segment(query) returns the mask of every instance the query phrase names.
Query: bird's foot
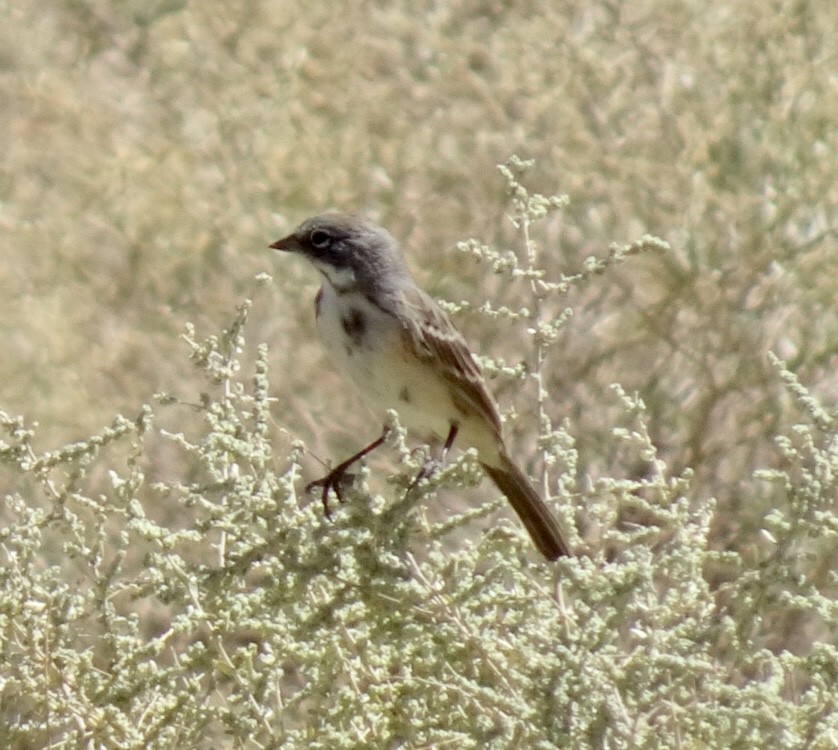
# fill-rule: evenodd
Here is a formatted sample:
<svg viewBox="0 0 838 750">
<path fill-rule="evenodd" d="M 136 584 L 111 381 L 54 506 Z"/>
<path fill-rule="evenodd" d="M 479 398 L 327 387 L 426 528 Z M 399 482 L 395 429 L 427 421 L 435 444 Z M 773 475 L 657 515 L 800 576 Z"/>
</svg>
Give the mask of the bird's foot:
<svg viewBox="0 0 838 750">
<path fill-rule="evenodd" d="M 326 518 L 331 519 L 331 509 L 329 503 L 329 496 L 332 491 L 340 503 L 346 502 L 342 491 L 344 487 L 350 485 L 354 481 L 355 475 L 347 471 L 348 467 L 342 464 L 333 469 L 323 477 L 310 483 L 306 487 L 306 492 L 312 492 L 318 488 L 322 488 L 321 497 L 321 501 Z"/>
<path fill-rule="evenodd" d="M 428 479 L 435 475 L 439 471 L 443 468 L 444 462 L 430 457 L 425 460 L 423 465 L 412 481 L 408 488 L 408 492 L 410 492 L 424 479 Z"/>
</svg>

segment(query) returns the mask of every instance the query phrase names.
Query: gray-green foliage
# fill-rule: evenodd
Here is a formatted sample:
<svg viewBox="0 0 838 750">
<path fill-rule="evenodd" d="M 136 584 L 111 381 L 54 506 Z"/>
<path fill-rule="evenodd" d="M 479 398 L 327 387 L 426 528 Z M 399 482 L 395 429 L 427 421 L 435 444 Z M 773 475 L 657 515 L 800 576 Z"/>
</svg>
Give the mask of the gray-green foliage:
<svg viewBox="0 0 838 750">
<path fill-rule="evenodd" d="M 206 375 L 206 391 L 198 396 L 167 395 L 86 440 L 45 454 L 33 449 L 33 429 L 3 413 L 3 498 L 0 546 L 0 746 L 14 748 L 396 748 L 833 748 L 838 742 L 835 576 L 821 565 L 834 557 L 838 533 L 835 511 L 838 438 L 835 419 L 777 359 L 774 366 L 801 407 L 801 423 L 778 440 L 780 464 L 743 480 L 746 486 L 772 483 L 778 503 L 766 520 L 761 545 L 746 553 L 708 549 L 708 536 L 717 508 L 695 485 L 690 469 L 673 474 L 649 437 L 643 400 L 615 386 L 608 395 L 623 416 L 609 443 L 634 473 L 621 477 L 581 477 L 570 429 L 539 410 L 539 451 L 545 466 L 542 483 L 568 521 L 576 518 L 581 556 L 549 565 L 538 562 L 518 526 L 501 522 L 482 535 L 469 522 L 494 511 L 495 504 L 437 523 L 424 513 L 437 494 L 479 482 L 473 455 L 465 454 L 428 481 L 408 490 L 421 457 L 410 452 L 393 417 L 387 449 L 400 468 L 384 493 L 369 493 L 365 481 L 346 491 L 347 501 L 326 521 L 319 503 L 301 495 L 301 443 L 282 438 L 275 425 L 283 410 L 271 400 L 266 345 L 247 358 L 247 301 L 224 332 L 202 339 L 191 329 L 185 337 L 195 366 Z M 666 249 L 651 237 L 589 264 L 578 275 L 550 281 L 539 274 L 529 226 L 564 203 L 531 196 L 519 182 L 522 162 L 505 167 L 525 253 L 508 263 L 472 242 L 463 247 L 497 270 L 532 284 L 533 306 L 513 313 L 526 318 L 535 364 L 557 339 L 543 303 L 641 249 Z M 548 397 L 538 371 L 494 365 L 494 373 L 537 383 L 539 405 Z"/>
</svg>

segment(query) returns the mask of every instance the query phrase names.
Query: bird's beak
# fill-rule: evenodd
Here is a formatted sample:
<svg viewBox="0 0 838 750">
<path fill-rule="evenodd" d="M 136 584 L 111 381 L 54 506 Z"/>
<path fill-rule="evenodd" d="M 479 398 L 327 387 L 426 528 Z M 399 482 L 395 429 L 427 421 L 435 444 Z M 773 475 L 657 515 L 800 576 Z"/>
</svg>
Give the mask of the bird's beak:
<svg viewBox="0 0 838 750">
<path fill-rule="evenodd" d="M 297 239 L 293 233 L 269 245 L 270 248 L 282 251 L 287 251 L 292 252 L 298 250 L 299 246 Z"/>
</svg>

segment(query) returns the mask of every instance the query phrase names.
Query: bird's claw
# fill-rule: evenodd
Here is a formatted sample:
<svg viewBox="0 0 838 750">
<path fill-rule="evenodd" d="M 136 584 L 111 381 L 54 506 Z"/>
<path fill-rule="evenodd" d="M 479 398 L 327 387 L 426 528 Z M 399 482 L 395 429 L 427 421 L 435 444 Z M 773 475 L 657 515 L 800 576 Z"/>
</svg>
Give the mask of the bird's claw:
<svg viewBox="0 0 838 750">
<path fill-rule="evenodd" d="M 432 458 L 428 458 L 414 478 L 408 488 L 408 492 L 412 491 L 423 479 L 429 479 L 439 471 L 443 467 L 443 463 Z"/>
<path fill-rule="evenodd" d="M 355 476 L 347 471 L 346 467 L 338 466 L 323 477 L 310 483 L 306 487 L 306 492 L 311 492 L 317 488 L 322 488 L 321 497 L 321 501 L 326 518 L 330 520 L 332 515 L 329 503 L 329 496 L 330 492 L 334 493 L 340 503 L 345 502 L 342 487 L 347 479 L 351 481 Z"/>
</svg>

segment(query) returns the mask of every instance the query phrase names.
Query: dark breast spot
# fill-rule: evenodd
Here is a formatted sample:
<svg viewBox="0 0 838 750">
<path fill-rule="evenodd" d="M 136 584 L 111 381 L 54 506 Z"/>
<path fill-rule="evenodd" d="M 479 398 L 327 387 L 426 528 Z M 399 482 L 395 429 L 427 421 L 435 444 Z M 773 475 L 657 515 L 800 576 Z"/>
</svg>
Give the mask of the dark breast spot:
<svg viewBox="0 0 838 750">
<path fill-rule="evenodd" d="M 399 400 L 406 404 L 410 403 L 412 399 L 411 393 L 407 387 L 401 389 L 398 395 Z"/>
<path fill-rule="evenodd" d="M 367 329 L 367 320 L 365 314 L 356 308 L 351 308 L 341 319 L 341 324 L 345 333 L 356 345 L 360 345 Z"/>
</svg>

